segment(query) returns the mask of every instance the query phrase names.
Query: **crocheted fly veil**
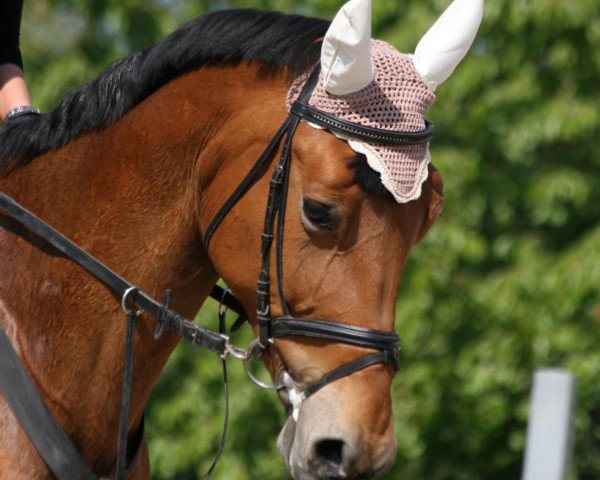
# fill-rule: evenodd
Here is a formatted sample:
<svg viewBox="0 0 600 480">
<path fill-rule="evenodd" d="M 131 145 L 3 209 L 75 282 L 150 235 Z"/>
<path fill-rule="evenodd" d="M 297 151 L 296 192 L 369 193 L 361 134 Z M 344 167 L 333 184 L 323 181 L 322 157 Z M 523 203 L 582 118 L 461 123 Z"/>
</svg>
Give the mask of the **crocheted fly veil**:
<svg viewBox="0 0 600 480">
<path fill-rule="evenodd" d="M 327 92 L 323 84 L 323 73 L 308 103 L 311 106 L 345 120 L 375 128 L 396 131 L 419 131 L 425 128 L 425 114 L 436 97 L 423 81 L 416 70 L 410 57 L 399 53 L 390 45 L 381 41 L 372 41 L 372 54 L 375 70 L 375 79 L 367 86 L 356 92 L 345 95 L 334 95 Z M 353 150 L 365 155 L 370 166 L 380 174 L 382 183 L 393 195 L 397 202 L 403 203 L 418 198 L 421 192 L 421 184 L 427 177 L 429 158 L 428 144 L 404 145 L 388 145 L 380 143 L 368 143 L 338 134 L 342 138 L 347 141 Z M 288 110 L 305 83 L 307 74 L 294 81 L 288 95 Z"/>
<path fill-rule="evenodd" d="M 426 129 L 425 115 L 435 99 L 434 91 L 452 72 L 467 52 L 474 38 L 482 17 L 483 0 L 455 0 L 419 43 L 414 55 L 403 54 L 385 42 L 371 39 L 371 0 L 351 0 L 336 15 L 323 41 L 320 79 L 308 102 L 310 106 L 344 120 L 368 127 L 391 131 L 416 132 Z M 337 133 L 337 136 L 347 141 L 353 150 L 366 156 L 369 166 L 380 174 L 382 183 L 400 204 L 420 197 L 422 183 L 426 180 L 430 158 L 428 144 L 396 145 L 359 140 Z M 287 110 L 297 98 L 310 72 L 306 73 L 294 81 L 288 95 Z"/>
</svg>

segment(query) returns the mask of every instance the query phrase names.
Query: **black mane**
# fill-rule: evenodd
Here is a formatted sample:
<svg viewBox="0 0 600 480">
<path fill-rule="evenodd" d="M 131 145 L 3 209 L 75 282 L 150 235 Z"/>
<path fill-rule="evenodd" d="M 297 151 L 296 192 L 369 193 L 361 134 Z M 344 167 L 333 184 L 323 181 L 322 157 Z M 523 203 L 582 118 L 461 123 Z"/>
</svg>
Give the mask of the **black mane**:
<svg viewBox="0 0 600 480">
<path fill-rule="evenodd" d="M 186 72 L 211 62 L 257 61 L 268 67 L 287 68 L 292 76 L 297 76 L 319 60 L 320 44 L 314 41 L 324 35 L 329 25 L 327 21 L 295 15 L 249 10 L 223 10 L 204 15 L 184 25 L 161 41 L 114 64 L 93 80 L 74 89 L 50 112 L 43 115 L 23 117 L 0 129 L 0 167 L 23 165 L 42 153 L 58 148 L 85 132 L 103 128 L 115 122 L 151 94 L 169 81 Z"/>
</svg>

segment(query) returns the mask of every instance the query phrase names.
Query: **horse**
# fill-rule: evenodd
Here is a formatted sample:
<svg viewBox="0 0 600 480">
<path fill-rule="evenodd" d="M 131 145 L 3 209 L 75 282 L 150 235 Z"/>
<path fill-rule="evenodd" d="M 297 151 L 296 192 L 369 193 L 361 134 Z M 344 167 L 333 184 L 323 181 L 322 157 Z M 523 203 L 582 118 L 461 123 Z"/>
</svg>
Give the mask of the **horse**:
<svg viewBox="0 0 600 480">
<path fill-rule="evenodd" d="M 249 10 L 216 11 L 197 18 L 159 42 L 116 63 L 89 82 L 71 91 L 48 113 L 17 118 L 0 129 L 0 190 L 154 298 L 170 288 L 172 309 L 192 319 L 220 277 L 241 302 L 258 337 L 263 329 L 257 310 L 256 281 L 265 265 L 278 279 L 266 294 L 270 317 L 296 316 L 307 325 L 342 325 L 346 329 L 392 335 L 396 302 L 407 255 L 431 227 L 443 204 L 442 177 L 428 160 L 421 163 L 424 173 L 417 181 L 419 194 L 408 201 L 399 201 L 382 182 L 382 176 L 343 134 L 298 117 L 288 141 L 272 141 L 276 128 L 295 115 L 288 112 L 292 85 L 321 62 L 320 79 L 329 78 L 332 91 L 343 91 L 343 75 L 358 82 L 360 91 L 375 83 L 369 59 L 358 61 L 360 73 L 337 72 L 323 56 L 334 41 L 335 55 L 358 48 L 340 35 L 340 23 L 359 18 L 363 36 L 370 43 L 370 1 L 351 0 L 331 22 L 302 16 Z M 5 212 L 0 214 L 0 323 L 44 403 L 91 470 L 101 477 L 115 474 L 121 387 L 123 337 L 127 328 L 119 303 L 127 301 Z M 332 379 L 300 403 L 289 397 L 298 390 L 374 353 L 374 346 L 286 333 L 260 343 L 261 356 L 275 383 L 294 382 L 281 396 L 289 415 L 277 443 L 293 479 L 372 478 L 384 473 L 394 461 L 396 445 L 389 388 L 397 370 L 388 356 Z M 130 445 L 139 445 L 139 452 L 129 451 L 127 479 L 148 479 L 150 474 L 147 444 L 141 428 L 144 409 L 153 387 L 180 337 L 168 331 L 155 340 L 156 318 L 142 311 L 132 338 L 135 346 L 127 435 Z M 0 479 L 55 478 L 4 397 L 0 395 Z M 260 245 L 276 158 L 288 158 L 287 186 L 275 235 L 279 254 Z M 243 190 L 211 231 L 210 244 L 206 240 L 208 228 L 271 140 L 274 146 Z M 430 94 L 444 74 L 434 64 L 432 72 L 412 75 Z M 474 38 L 473 28 L 461 36 L 462 52 L 443 69 L 453 71 Z M 477 12 L 477 2 L 457 0 L 461 19 L 465 10 Z"/>
</svg>

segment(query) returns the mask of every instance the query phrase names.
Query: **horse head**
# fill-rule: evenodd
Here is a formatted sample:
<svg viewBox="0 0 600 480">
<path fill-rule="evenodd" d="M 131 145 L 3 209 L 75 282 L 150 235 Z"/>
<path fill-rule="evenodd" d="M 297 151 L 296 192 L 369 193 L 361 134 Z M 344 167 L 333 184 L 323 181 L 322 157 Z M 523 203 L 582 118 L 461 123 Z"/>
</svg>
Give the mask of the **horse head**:
<svg viewBox="0 0 600 480">
<path fill-rule="evenodd" d="M 278 447 L 295 479 L 338 478 L 371 478 L 389 469 L 395 455 L 396 443 L 392 419 L 390 389 L 395 370 L 392 362 L 381 361 L 350 368 L 376 350 L 373 346 L 352 344 L 296 328 L 270 338 L 263 324 L 300 319 L 306 329 L 319 319 L 378 332 L 393 332 L 396 300 L 408 251 L 425 235 L 442 209 L 442 179 L 431 163 L 427 141 L 401 142 L 377 138 L 378 132 L 401 132 L 417 136 L 430 128 L 424 117 L 433 100 L 436 87 L 447 79 L 469 49 L 482 18 L 482 0 L 455 0 L 419 43 L 414 55 L 401 54 L 388 44 L 371 39 L 371 9 L 370 0 L 351 0 L 337 13 L 322 42 L 319 78 L 308 88 L 313 67 L 296 79 L 287 93 L 287 110 L 303 119 L 280 148 L 282 166 L 289 147 L 289 173 L 284 175 L 283 201 L 279 204 L 278 229 L 274 235 L 278 249 L 265 248 L 264 237 L 272 237 L 261 222 L 255 222 L 256 211 L 269 211 L 263 189 L 252 188 L 236 204 L 216 232 L 208 250 L 214 266 L 250 312 L 258 312 L 252 319 L 257 335 L 264 336 L 262 355 L 290 415 L 279 437 Z M 256 279 L 263 273 L 274 278 L 265 315 L 255 294 Z M 206 238 L 208 223 L 215 211 L 204 217 L 202 233 Z M 263 250 L 263 264 L 255 253 Z"/>
</svg>

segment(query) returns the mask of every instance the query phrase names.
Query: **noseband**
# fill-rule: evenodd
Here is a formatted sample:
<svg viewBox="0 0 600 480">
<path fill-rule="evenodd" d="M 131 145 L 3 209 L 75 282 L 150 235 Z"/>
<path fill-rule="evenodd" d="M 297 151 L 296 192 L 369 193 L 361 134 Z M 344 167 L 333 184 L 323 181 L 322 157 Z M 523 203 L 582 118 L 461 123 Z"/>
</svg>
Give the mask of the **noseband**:
<svg viewBox="0 0 600 480">
<path fill-rule="evenodd" d="M 301 390 L 300 402 L 331 382 L 378 363 L 391 364 L 397 372 L 399 365 L 400 338 L 397 332 L 382 331 L 318 318 L 298 317 L 293 315 L 285 299 L 283 280 L 283 244 L 286 206 L 291 158 L 292 141 L 298 125 L 302 119 L 339 134 L 367 141 L 397 145 L 408 145 L 426 143 L 432 138 L 433 127 L 428 121 L 424 130 L 416 132 L 402 132 L 377 129 L 346 121 L 309 106 L 308 100 L 319 79 L 319 67 L 315 67 L 297 99 L 293 104 L 289 114 L 263 153 L 240 184 L 217 213 L 206 230 L 203 240 L 207 252 L 212 237 L 221 222 L 257 176 L 284 136 L 285 138 L 281 156 L 271 176 L 261 243 L 261 267 L 256 291 L 257 307 L 256 314 L 259 327 L 259 335 L 256 344 L 262 352 L 267 350 L 275 338 L 291 336 L 311 337 L 376 350 L 378 351 L 328 372 L 319 379 Z M 270 262 L 272 245 L 274 240 L 276 252 L 276 277 L 283 316 L 272 318 L 270 306 Z M 292 379 L 279 388 L 298 389 Z M 275 218 L 277 222 L 275 236 Z M 297 414 L 296 406 L 293 413 Z"/>
</svg>

